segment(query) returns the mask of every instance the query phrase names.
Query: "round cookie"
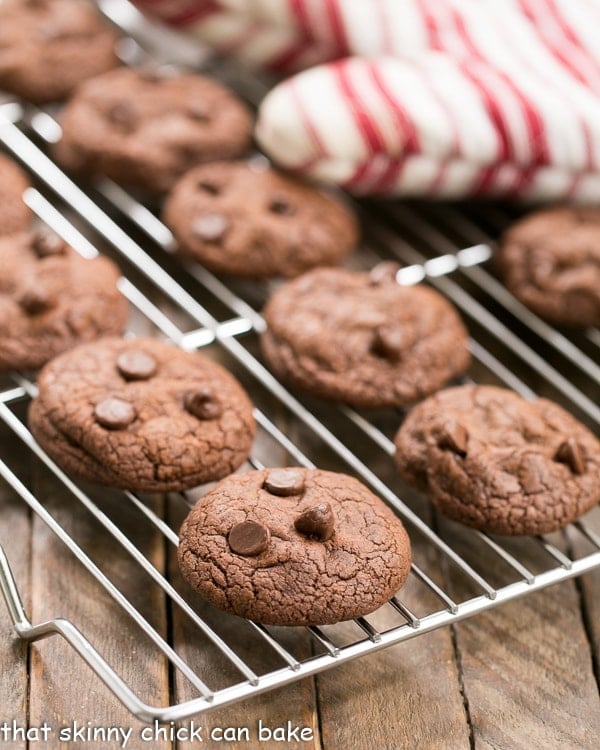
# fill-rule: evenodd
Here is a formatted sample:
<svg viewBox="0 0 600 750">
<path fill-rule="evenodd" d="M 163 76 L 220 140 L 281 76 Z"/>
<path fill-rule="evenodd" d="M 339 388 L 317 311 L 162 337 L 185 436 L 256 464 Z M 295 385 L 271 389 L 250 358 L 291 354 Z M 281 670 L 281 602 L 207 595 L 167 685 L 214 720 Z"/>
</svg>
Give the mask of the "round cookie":
<svg viewBox="0 0 600 750">
<path fill-rule="evenodd" d="M 401 475 L 410 483 L 429 493 L 436 508 L 449 517 L 468 526 L 493 533 L 510 535 L 539 534 L 555 531 L 576 519 L 600 501 L 600 444 L 593 434 L 554 402 L 541 398 L 531 403 L 510 390 L 490 386 L 473 386 L 469 385 L 441 391 L 417 406 L 411 411 L 396 436 L 396 461 Z"/>
<path fill-rule="evenodd" d="M 25 174 L 12 160 L 0 153 L 0 235 L 16 233 L 26 229 L 31 217 L 31 212 L 23 200 L 23 193 L 30 185 L 29 181 Z"/>
<path fill-rule="evenodd" d="M 253 471 L 225 479 L 199 501 L 185 520 L 180 533 L 178 560 L 184 579 L 214 607 L 266 624 L 292 626 L 329 624 L 369 614 L 390 599 L 405 582 L 410 570 L 411 556 L 409 539 L 401 522 L 383 502 L 353 477 L 331 472 L 298 468 Z"/>
<path fill-rule="evenodd" d="M 163 75 L 158 72 L 120 68 L 81 85 L 60 116 L 64 136 L 54 147 L 55 157 L 65 168 L 90 175 L 109 177 L 120 183 L 141 188 L 150 193 L 165 193 L 182 174 L 198 163 L 242 156 L 250 146 L 252 119 L 249 110 L 234 94 L 219 83 L 203 76 L 191 74 Z"/>
<path fill-rule="evenodd" d="M 40 396 L 30 404 L 29 421 L 31 431 L 44 449 L 67 472 L 87 480 L 134 491 L 155 492 L 183 490 L 224 477 L 239 467 L 248 456 L 255 432 L 252 405 L 242 387 L 225 369 L 199 353 L 188 353 L 160 340 L 108 338 L 78 347 L 56 358 L 41 371 L 38 382 Z"/>
<path fill-rule="evenodd" d="M 44 231 L 35 233 L 23 233 L 0 238 L 0 371 L 19 369 L 37 369 L 54 356 L 80 343 L 108 335 L 119 334 L 124 330 L 128 316 L 128 303 L 116 288 L 120 274 L 118 268 L 106 258 L 85 259 L 68 246 L 55 234 Z"/>
<path fill-rule="evenodd" d="M 452 305 L 436 292 L 424 286 L 402 287 L 395 282 L 393 273 L 380 273 L 380 267 L 376 267 L 371 274 L 340 269 L 316 269 L 286 284 L 275 292 L 265 307 L 264 314 L 268 327 L 260 339 L 264 355 L 277 375 L 293 385 L 315 395 L 361 407 L 402 406 L 428 395 L 465 370 L 470 362 L 467 332 Z"/>
<path fill-rule="evenodd" d="M 513 225 L 501 239 L 497 256 L 497 265 L 508 289 L 524 304 L 545 319 L 559 324 L 578 326 L 600 326 L 600 208 L 572 208 L 562 207 L 536 212 Z"/>
<path fill-rule="evenodd" d="M 163 217 L 177 238 L 181 255 L 198 261 L 212 271 L 242 277 L 260 279 L 278 276 L 293 277 L 317 265 L 335 265 L 354 248 L 358 240 L 358 229 L 355 217 L 343 204 L 315 188 L 255 162 L 225 162 L 202 165 L 188 172 L 174 188 L 165 205 Z"/>
<path fill-rule="evenodd" d="M 41 103 L 63 99 L 68 96 L 79 83 L 113 68 L 119 63 L 115 51 L 118 36 L 89 4 L 80 0 L 6 0 L 0 4 L 0 88 L 32 102 Z"/>
</svg>

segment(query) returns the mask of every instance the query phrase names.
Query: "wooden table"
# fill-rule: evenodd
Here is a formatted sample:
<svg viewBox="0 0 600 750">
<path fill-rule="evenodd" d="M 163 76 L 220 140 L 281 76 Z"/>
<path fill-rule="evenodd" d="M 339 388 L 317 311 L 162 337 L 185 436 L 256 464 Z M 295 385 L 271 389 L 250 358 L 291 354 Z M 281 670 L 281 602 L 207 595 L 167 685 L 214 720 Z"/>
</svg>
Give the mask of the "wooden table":
<svg viewBox="0 0 600 750">
<path fill-rule="evenodd" d="M 569 581 L 469 619 L 272 692 L 198 717 L 194 727 L 202 726 L 203 743 L 162 739 L 143 741 L 140 734 L 145 725 L 135 722 L 62 639 L 56 637 L 28 647 L 15 639 L 5 610 L 0 607 L 0 747 L 27 748 L 17 735 L 2 735 L 2 722 L 33 730 L 47 724 L 52 731 L 46 744 L 30 733 L 30 747 L 120 747 L 120 742 L 59 742 L 59 728 L 120 728 L 131 733 L 128 748 L 324 748 L 328 750 L 370 750 L 491 748 L 495 750 L 599 748 L 600 742 L 600 703 L 597 680 L 600 657 L 600 576 L 598 572 L 576 581 Z M 170 695 L 181 701 L 188 690 L 178 679 L 172 683 L 163 659 L 148 659 L 135 627 L 123 618 L 102 589 L 37 517 L 31 517 L 24 503 L 2 482 L 0 486 L 0 541 L 8 555 L 27 609 L 34 624 L 59 615 L 73 620 L 134 689 L 143 691 L 152 704 L 167 704 Z M 167 633 L 191 662 L 202 658 L 208 674 L 216 674 L 220 663 L 200 654 L 184 625 L 140 579 L 133 562 L 118 550 L 109 536 L 65 501 L 65 490 L 18 447 L 5 430 L 0 436 L 4 454 L 10 451 L 27 483 L 95 559 L 103 559 L 107 570 L 160 632 Z M 131 527 L 127 531 L 158 568 L 175 574 L 172 557 L 160 537 Z M 258 742 L 258 721 L 267 727 L 290 726 L 311 729 L 315 739 L 302 742 Z M 216 726 L 240 733 L 240 741 L 208 741 L 208 731 Z M 106 507 L 123 502 L 117 494 L 97 492 Z M 159 512 L 182 513 L 158 498 L 156 508 Z M 128 522 L 127 508 L 122 508 L 124 525 Z M 416 550 L 417 558 L 430 552 Z"/>
</svg>

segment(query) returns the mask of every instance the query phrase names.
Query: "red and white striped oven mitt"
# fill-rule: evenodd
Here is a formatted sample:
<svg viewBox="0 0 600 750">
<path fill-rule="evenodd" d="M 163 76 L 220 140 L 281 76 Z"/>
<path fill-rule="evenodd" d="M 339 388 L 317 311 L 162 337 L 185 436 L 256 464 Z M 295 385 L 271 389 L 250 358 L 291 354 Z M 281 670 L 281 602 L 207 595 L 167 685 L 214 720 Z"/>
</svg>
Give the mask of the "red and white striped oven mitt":
<svg viewBox="0 0 600 750">
<path fill-rule="evenodd" d="M 499 195 L 534 201 L 559 200 L 600 203 L 600 0 L 136 0 L 139 7 L 211 45 L 221 52 L 235 55 L 250 65 L 293 74 L 273 89 L 261 104 L 256 134 L 261 147 L 281 166 L 338 185 L 355 193 L 459 198 L 474 195 Z"/>
</svg>

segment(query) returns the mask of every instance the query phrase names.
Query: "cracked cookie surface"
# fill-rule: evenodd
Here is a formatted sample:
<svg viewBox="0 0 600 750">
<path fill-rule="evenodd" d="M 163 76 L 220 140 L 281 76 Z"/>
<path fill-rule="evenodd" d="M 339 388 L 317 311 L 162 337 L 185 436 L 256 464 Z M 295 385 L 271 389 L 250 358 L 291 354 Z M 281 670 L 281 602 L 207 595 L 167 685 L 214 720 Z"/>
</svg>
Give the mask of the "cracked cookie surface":
<svg viewBox="0 0 600 750">
<path fill-rule="evenodd" d="M 37 369 L 54 356 L 80 343 L 108 335 L 119 334 L 124 330 L 128 315 L 128 304 L 117 288 L 117 281 L 120 275 L 118 268 L 106 258 L 84 259 L 52 232 L 43 231 L 0 237 L 0 370 L 25 369 Z"/>
<path fill-rule="evenodd" d="M 316 269 L 286 284 L 275 292 L 265 307 L 264 314 L 268 327 L 260 339 L 264 355 L 277 375 L 295 386 L 315 395 L 361 407 L 401 406 L 425 397 L 465 370 L 470 362 L 467 332 L 452 305 L 436 292 L 424 286 L 400 287 L 390 275 L 379 275 L 377 266 L 371 274 L 340 269 Z"/>
<path fill-rule="evenodd" d="M 7 235 L 22 231 L 28 227 L 31 216 L 31 212 L 23 200 L 23 193 L 30 185 L 29 181 L 24 172 L 12 160 L 0 153 L 0 235 Z"/>
<path fill-rule="evenodd" d="M 288 626 L 332 623 L 365 615 L 381 606 L 403 585 L 409 573 L 411 558 L 409 539 L 401 522 L 385 504 L 356 479 L 342 474 L 293 467 L 285 469 L 269 469 L 228 477 L 198 501 L 184 522 L 180 534 L 178 557 L 183 576 L 198 593 L 215 607 L 262 623 Z"/>
<path fill-rule="evenodd" d="M 572 416 L 552 401 L 541 398 L 530 403 L 512 391 L 492 386 L 461 386 L 439 392 L 414 408 L 409 414 L 396 436 L 396 461 L 402 476 L 410 483 L 429 493 L 436 508 L 449 517 L 466 525 L 493 533 L 515 535 L 548 533 L 565 526 L 600 502 L 600 444 L 596 437 Z"/>
<path fill-rule="evenodd" d="M 518 222 L 505 233 L 501 240 L 496 261 L 507 287 L 524 304 L 545 319 L 559 324 L 579 326 L 600 326 L 600 208 L 565 207 L 538 211 Z"/>
<path fill-rule="evenodd" d="M 220 83 L 204 76 L 191 74 L 169 75 L 151 71 L 120 68 L 81 85 L 60 116 L 64 136 L 54 147 L 55 158 L 66 168 L 90 176 L 107 176 L 120 183 L 141 188 L 149 193 L 159 194 L 167 191 L 181 175 L 195 165 L 207 161 L 236 158 L 244 155 L 250 145 L 252 122 L 250 111 L 234 94 Z"/>
<path fill-rule="evenodd" d="M 255 433 L 252 405 L 239 383 L 222 367 L 201 354 L 186 352 L 160 340 L 108 338 L 76 348 L 50 362 L 39 374 L 39 397 L 31 403 L 29 417 L 31 430 L 42 447 L 67 471 L 84 479 L 135 491 L 159 492 L 181 490 L 221 478 L 235 470 L 248 456 Z"/>
<path fill-rule="evenodd" d="M 80 0 L 5 0 L 0 6 L 0 88 L 33 102 L 42 103 L 63 99 L 81 82 L 113 68 L 119 64 L 115 49 L 118 37 L 114 30 L 103 22 L 97 11 L 87 3 Z"/>
<path fill-rule="evenodd" d="M 278 276 L 293 277 L 317 265 L 335 265 L 354 248 L 358 239 L 358 229 L 355 217 L 342 203 L 319 190 L 255 161 L 214 163 L 200 166 L 187 173 L 175 187 L 163 209 L 165 221 L 175 234 L 181 255 L 198 261 L 214 272 L 256 279 Z"/>
</svg>

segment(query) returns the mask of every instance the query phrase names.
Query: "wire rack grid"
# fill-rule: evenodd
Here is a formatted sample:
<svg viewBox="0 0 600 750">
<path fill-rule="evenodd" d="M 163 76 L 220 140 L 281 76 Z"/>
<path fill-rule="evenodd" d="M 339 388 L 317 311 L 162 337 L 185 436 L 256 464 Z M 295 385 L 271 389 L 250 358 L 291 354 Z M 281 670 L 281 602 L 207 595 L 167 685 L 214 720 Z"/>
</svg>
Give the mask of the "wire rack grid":
<svg viewBox="0 0 600 750">
<path fill-rule="evenodd" d="M 14 464 L 0 454 L 0 475 L 50 528 L 139 629 L 141 635 L 191 685 L 195 698 L 154 707 L 133 691 L 73 623 L 59 618 L 35 626 L 29 622 L 4 553 L 0 553 L 0 583 L 18 636 L 31 641 L 56 633 L 64 637 L 122 702 L 141 720 L 178 721 L 274 688 L 457 621 L 549 585 L 600 567 L 600 537 L 593 513 L 570 526 L 566 533 L 526 540 L 526 544 L 473 531 L 456 535 L 453 523 L 437 523 L 426 501 L 401 483 L 393 471 L 393 434 L 402 420 L 401 412 L 383 416 L 297 397 L 274 378 L 262 362 L 255 341 L 265 326 L 259 311 L 272 285 L 227 284 L 196 264 L 180 268 L 172 259 L 173 236 L 152 210 L 108 179 L 79 186 L 48 157 L 48 147 L 61 136 L 52 112 L 10 102 L 0 106 L 0 144 L 29 169 L 38 186 L 27 191 L 24 199 L 37 215 L 87 258 L 98 254 L 97 246 L 117 259 L 126 271 L 118 284 L 143 328 L 187 350 L 201 349 L 230 366 L 253 396 L 260 439 L 246 467 L 261 468 L 277 454 L 292 464 L 345 470 L 361 479 L 400 515 L 416 545 L 431 551 L 450 576 L 441 576 L 427 567 L 427 555 L 413 563 L 409 583 L 415 593 L 409 605 L 401 592 L 375 614 L 354 621 L 352 637 L 333 626 L 305 628 L 312 645 L 310 655 L 298 655 L 278 630 L 240 620 L 240 634 L 273 655 L 274 668 L 259 673 L 240 653 L 240 649 L 185 589 L 151 562 L 92 493 L 69 477 L 39 448 L 26 426 L 23 408 L 36 391 L 33 378 L 22 372 L 0 383 L 0 419 L 27 451 L 61 482 L 66 494 L 113 537 L 117 544 L 189 623 L 207 647 L 219 651 L 228 667 L 226 683 L 215 687 L 144 616 L 32 491 Z M 527 310 L 501 286 L 490 271 L 491 240 L 511 217 L 499 208 L 367 203 L 359 206 L 368 238 L 354 262 L 367 268 L 379 259 L 397 258 L 403 265 L 399 283 L 429 282 L 454 302 L 469 325 L 474 366 L 464 382 L 498 382 L 531 399 L 539 393 L 555 398 L 596 431 L 600 422 L 598 403 L 600 331 L 593 329 L 568 337 Z M 123 493 L 131 513 L 162 535 L 172 550 L 179 544 L 176 531 L 143 495 Z M 169 500 L 186 510 L 198 493 L 180 493 Z M 482 564 L 476 550 L 483 550 L 494 562 Z M 449 585 L 450 577 L 461 579 L 460 587 Z M 563 544 L 576 536 L 580 544 Z"/>
</svg>

